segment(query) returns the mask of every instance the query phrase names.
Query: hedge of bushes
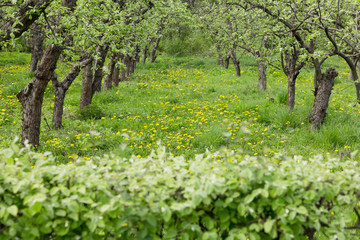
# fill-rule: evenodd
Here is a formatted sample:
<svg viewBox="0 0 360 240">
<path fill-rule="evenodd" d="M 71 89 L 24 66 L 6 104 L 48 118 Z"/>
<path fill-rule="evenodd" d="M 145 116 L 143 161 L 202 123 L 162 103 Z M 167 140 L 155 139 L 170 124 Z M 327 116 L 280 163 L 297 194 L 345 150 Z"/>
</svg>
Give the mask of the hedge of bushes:
<svg viewBox="0 0 360 240">
<path fill-rule="evenodd" d="M 20 150 L 14 145 L 11 149 L 0 149 L 0 239 L 189 239 L 237 239 L 244 240 L 289 239 L 311 239 L 315 236 L 326 236 L 331 239 L 351 239 L 356 232 L 347 228 L 356 228 L 357 217 L 354 211 L 359 199 L 358 194 L 360 183 L 359 169 L 353 160 L 341 162 L 337 159 L 323 159 L 319 157 L 304 159 L 300 157 L 267 159 L 259 157 L 251 157 L 240 154 L 214 154 L 206 153 L 190 160 L 179 157 L 174 157 L 161 148 L 146 158 L 121 159 L 115 156 L 107 156 L 90 160 L 77 159 L 67 165 L 56 165 L 56 161 L 50 153 L 40 154 L 24 149 Z"/>
</svg>

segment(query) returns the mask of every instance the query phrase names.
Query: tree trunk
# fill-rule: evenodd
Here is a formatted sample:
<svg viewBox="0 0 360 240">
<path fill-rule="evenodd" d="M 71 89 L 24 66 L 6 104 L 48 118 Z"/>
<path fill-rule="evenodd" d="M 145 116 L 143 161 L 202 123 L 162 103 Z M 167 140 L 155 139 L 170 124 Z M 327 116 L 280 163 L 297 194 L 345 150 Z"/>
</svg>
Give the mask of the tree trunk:
<svg viewBox="0 0 360 240">
<path fill-rule="evenodd" d="M 112 77 L 112 81 L 115 87 L 118 87 L 119 85 L 119 79 L 120 81 L 119 76 L 119 69 L 115 66 L 114 70 L 113 71 Z"/>
<path fill-rule="evenodd" d="M 128 76 L 134 73 L 135 71 L 136 61 L 134 57 L 129 57 L 128 64 Z"/>
<path fill-rule="evenodd" d="M 224 62 L 224 66 L 227 70 L 229 68 L 230 56 L 231 55 L 226 55 L 228 56 L 225 56 Z"/>
<path fill-rule="evenodd" d="M 146 62 L 148 49 L 148 45 L 146 45 L 143 51 L 142 65 L 143 64 L 147 63 Z"/>
<path fill-rule="evenodd" d="M 160 36 L 159 39 L 158 37 L 153 45 L 153 47 L 150 54 L 150 63 L 154 63 L 157 57 L 157 54 L 156 54 L 161 38 Z"/>
<path fill-rule="evenodd" d="M 321 78 L 316 96 L 314 102 L 312 110 L 308 117 L 309 121 L 310 130 L 314 130 L 319 128 L 322 123 L 323 123 L 325 118 L 329 100 L 334 83 L 335 78 L 338 76 L 338 72 L 336 69 L 332 68 L 327 68 L 326 72 L 325 73 L 321 75 Z"/>
<path fill-rule="evenodd" d="M 80 102 L 80 109 L 86 106 L 91 104 L 92 100 L 92 95 L 93 97 L 92 91 L 92 87 L 93 73 L 92 69 L 93 63 L 93 61 L 90 61 L 83 69 L 83 73 L 82 88 Z"/>
<path fill-rule="evenodd" d="M 34 23 L 31 32 L 31 57 L 30 68 L 30 72 L 35 72 L 37 68 L 38 63 L 41 59 L 43 54 L 43 50 L 42 47 L 44 39 L 42 31 L 41 25 Z"/>
<path fill-rule="evenodd" d="M 281 54 L 281 63 L 283 71 L 287 76 L 288 78 L 288 91 L 287 108 L 289 111 L 293 111 L 295 103 L 295 96 L 296 80 L 299 74 L 301 69 L 305 66 L 305 61 L 298 63 L 300 51 L 299 50 L 294 44 L 291 52 L 287 50 L 282 53 Z"/>
<path fill-rule="evenodd" d="M 116 61 L 115 57 L 116 57 L 115 53 L 112 53 L 108 67 L 108 70 L 109 74 L 105 77 L 104 82 L 104 90 L 108 90 L 112 88 L 112 84 L 113 76 L 115 68 Z"/>
<path fill-rule="evenodd" d="M 258 86 L 260 89 L 261 90 L 265 91 L 267 86 L 267 78 L 266 69 L 265 60 L 262 59 L 263 56 L 262 55 L 260 52 L 261 51 L 255 51 L 255 55 L 258 59 L 257 63 L 258 67 L 258 75 L 259 77 L 258 82 Z"/>
<path fill-rule="evenodd" d="M 267 86 L 267 76 L 266 71 L 265 60 L 260 60 L 257 62 L 258 66 L 258 73 L 259 77 L 258 81 L 258 85 L 260 89 L 261 90 L 265 91 Z"/>
<path fill-rule="evenodd" d="M 129 56 L 125 55 L 122 58 L 122 62 L 125 66 L 126 68 L 121 70 L 120 75 L 120 81 L 126 81 L 128 77 L 130 72 L 129 71 L 129 60 L 130 60 Z"/>
<path fill-rule="evenodd" d="M 318 91 L 319 85 L 322 77 L 321 68 L 321 64 L 319 60 L 320 59 L 315 58 L 314 60 L 313 58 L 313 64 L 315 69 L 314 76 L 314 96 L 316 96 Z"/>
<path fill-rule="evenodd" d="M 26 88 L 16 95 L 22 105 L 22 138 L 21 142 L 24 146 L 26 142 L 31 145 L 35 146 L 39 146 L 39 141 L 41 121 L 41 113 L 44 93 L 46 88 L 49 81 L 55 77 L 56 64 L 60 56 L 61 52 L 61 48 L 53 44 L 47 47 L 38 67 L 34 75 L 34 78 L 32 82 L 28 84 Z"/>
<path fill-rule="evenodd" d="M 291 73 L 287 76 L 288 78 L 288 95 L 287 104 L 287 108 L 289 111 L 293 111 L 295 103 L 295 95 L 296 85 L 296 81 L 298 74 L 299 73 Z"/>
<path fill-rule="evenodd" d="M 130 77 L 131 71 L 131 57 L 127 55 L 125 58 L 126 72 L 126 79 L 128 79 L 129 75 Z"/>
<path fill-rule="evenodd" d="M 92 59 L 89 57 L 82 57 L 80 61 L 74 65 L 70 71 L 64 79 L 60 82 L 58 82 L 56 78 L 52 78 L 52 82 L 55 93 L 55 97 L 52 122 L 53 126 L 57 129 L 59 129 L 62 127 L 63 109 L 64 101 L 66 93 L 69 88 L 73 82 L 80 72 L 83 66 L 89 63 Z"/>
<path fill-rule="evenodd" d="M 350 69 L 349 79 L 354 81 L 355 83 L 356 92 L 357 98 L 358 103 L 360 103 L 360 83 L 357 83 L 358 78 L 359 80 L 359 75 L 357 71 L 360 70 L 360 68 L 359 59 L 353 57 L 351 60 L 352 60 L 352 66 L 349 65 Z"/>
<path fill-rule="evenodd" d="M 109 48 L 108 46 L 101 46 L 97 49 L 100 53 L 100 59 L 97 59 L 99 60 L 95 62 L 95 70 L 93 78 L 94 78 L 92 84 L 92 95 L 93 95 L 97 92 L 101 92 L 102 79 L 104 75 L 103 69 L 106 58 L 107 53 Z"/>
<path fill-rule="evenodd" d="M 230 55 L 232 61 L 234 65 L 235 71 L 235 75 L 237 76 L 241 76 L 241 71 L 239 63 L 239 61 L 237 60 L 235 51 L 232 51 Z"/>
</svg>

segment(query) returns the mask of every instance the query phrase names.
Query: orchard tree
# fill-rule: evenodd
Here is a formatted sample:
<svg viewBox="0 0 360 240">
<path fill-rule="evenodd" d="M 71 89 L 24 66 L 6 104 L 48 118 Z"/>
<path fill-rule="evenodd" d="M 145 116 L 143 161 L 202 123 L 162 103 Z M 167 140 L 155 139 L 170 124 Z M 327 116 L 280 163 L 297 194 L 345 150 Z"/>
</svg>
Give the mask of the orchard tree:
<svg viewBox="0 0 360 240">
<path fill-rule="evenodd" d="M 305 50 L 307 56 L 312 62 L 315 69 L 314 80 L 314 91 L 315 99 L 312 113 L 309 117 L 310 129 L 317 129 L 324 120 L 328 102 L 323 102 L 328 100 L 330 96 L 332 88 L 323 88 L 320 95 L 318 96 L 320 85 L 324 86 L 332 83 L 337 74 L 336 69 L 328 69 L 323 75 L 321 66 L 326 59 L 334 54 L 334 52 L 329 50 L 329 42 L 325 41 L 325 32 L 318 29 L 320 28 L 307 23 L 310 22 L 317 21 L 318 12 L 318 4 L 315 2 L 300 1 L 296 2 L 288 0 L 281 0 L 269 2 L 264 0 L 231 0 L 232 4 L 239 5 L 246 9 L 257 9 L 261 11 L 267 16 L 275 20 L 285 27 L 297 42 L 301 48 Z M 316 109 L 321 109 L 321 111 L 313 111 Z M 328 82 L 325 85 L 322 81 Z M 312 121 L 314 118 L 319 120 Z"/>
<path fill-rule="evenodd" d="M 35 146 L 39 144 L 42 102 L 47 83 L 52 80 L 55 91 L 55 97 L 53 123 L 57 128 L 61 127 L 64 100 L 66 92 L 82 68 L 86 69 L 84 76 L 85 81 L 91 79 L 83 84 L 83 90 L 88 90 L 90 94 L 85 97 L 86 101 L 90 102 L 95 92 L 101 90 L 102 79 L 104 75 L 103 67 L 105 59 L 109 50 L 113 53 L 118 54 L 128 45 L 138 49 L 129 34 L 136 25 L 148 18 L 150 9 L 159 9 L 174 5 L 179 6 L 178 1 L 156 1 L 155 4 L 149 0 L 118 1 L 106 0 L 97 2 L 85 0 L 77 1 L 52 1 L 45 20 L 47 24 L 48 40 L 49 44 L 46 48 L 42 58 L 35 72 L 33 81 L 21 92 L 17 96 L 23 107 L 22 144 L 28 143 Z M 65 78 L 60 83 L 55 73 L 56 65 L 61 54 L 66 54 L 67 59 L 73 59 L 75 64 Z"/>
<path fill-rule="evenodd" d="M 339 56 L 348 64 L 350 71 L 350 79 L 354 81 L 356 92 L 357 101 L 360 103 L 360 86 L 358 70 L 360 71 L 359 60 L 360 62 L 360 36 L 359 32 L 360 22 L 359 18 L 360 12 L 360 5 L 355 1 L 344 0 L 324 1 L 316 0 L 316 9 L 313 15 L 316 21 L 307 21 L 307 24 L 313 25 L 324 32 L 327 41 L 331 48 L 331 54 Z"/>
</svg>

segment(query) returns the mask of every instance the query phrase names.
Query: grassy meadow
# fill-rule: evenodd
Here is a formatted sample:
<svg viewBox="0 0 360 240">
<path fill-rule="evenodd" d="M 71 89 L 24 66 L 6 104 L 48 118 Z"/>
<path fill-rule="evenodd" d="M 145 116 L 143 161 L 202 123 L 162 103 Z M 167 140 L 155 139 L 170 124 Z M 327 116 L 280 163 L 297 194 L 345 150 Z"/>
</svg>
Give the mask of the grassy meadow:
<svg viewBox="0 0 360 240">
<path fill-rule="evenodd" d="M 269 157 L 285 155 L 300 155 L 307 156 L 319 154 L 337 156 L 342 152 L 354 152 L 360 148 L 360 107 L 355 102 L 356 98 L 354 85 L 348 78 L 348 71 L 345 63 L 337 58 L 330 59 L 325 65 L 336 67 L 339 72 L 331 97 L 326 121 L 319 131 L 309 132 L 307 117 L 311 110 L 313 101 L 312 86 L 313 71 L 308 68 L 302 71 L 297 80 L 296 104 L 293 113 L 286 111 L 287 89 L 287 78 L 280 70 L 268 67 L 268 89 L 264 93 L 257 88 L 257 68 L 254 59 L 245 56 L 240 59 L 242 67 L 242 77 L 235 77 L 232 65 L 228 70 L 216 65 L 216 59 L 194 58 L 178 58 L 162 56 L 153 64 L 139 64 L 135 74 L 127 81 L 121 82 L 119 87 L 94 95 L 93 104 L 79 111 L 81 76 L 71 85 L 65 100 L 63 126 L 61 130 L 52 129 L 51 123 L 54 94 L 50 83 L 45 94 L 41 135 L 41 144 L 38 149 L 39 154 L 49 151 L 56 155 L 58 163 L 74 162 L 79 156 L 88 159 L 106 154 L 114 153 L 124 157 L 132 156 L 146 157 L 161 144 L 174 154 L 192 157 L 207 150 L 214 152 L 222 148 L 244 151 L 248 155 Z M 29 54 L 11 53 L 0 53 L 0 146 L 7 147 L 21 134 L 21 106 L 16 97 L 17 93 L 23 89 L 33 76 L 28 72 L 30 59 Z M 58 75 L 60 80 L 71 66 L 64 63 L 59 63 Z"/>
</svg>

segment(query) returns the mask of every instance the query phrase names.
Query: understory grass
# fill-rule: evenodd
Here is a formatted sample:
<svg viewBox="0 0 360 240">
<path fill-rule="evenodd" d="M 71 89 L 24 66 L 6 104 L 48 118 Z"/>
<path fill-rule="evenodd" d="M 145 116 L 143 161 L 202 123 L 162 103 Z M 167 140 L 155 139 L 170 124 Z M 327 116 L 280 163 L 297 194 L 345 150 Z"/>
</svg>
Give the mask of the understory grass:
<svg viewBox="0 0 360 240">
<path fill-rule="evenodd" d="M 139 64 L 136 73 L 130 77 L 129 81 L 121 82 L 119 87 L 95 95 L 91 106 L 79 111 L 79 104 L 81 89 L 81 76 L 71 85 L 65 100 L 63 126 L 62 130 L 55 130 L 51 124 L 54 94 L 50 83 L 47 89 L 44 101 L 39 152 L 51 151 L 56 155 L 59 163 L 73 161 L 79 156 L 90 158 L 96 155 L 115 153 L 125 157 L 132 155 L 145 157 L 160 144 L 165 146 L 174 154 L 190 157 L 208 150 L 214 151 L 224 147 L 239 151 L 244 151 L 250 155 L 270 157 L 283 154 L 308 156 L 318 154 L 336 156 L 343 152 L 353 152 L 359 148 L 360 107 L 356 102 L 355 86 L 348 78 L 348 71 L 345 63 L 341 59 L 335 58 L 329 60 L 325 66 L 336 66 L 339 71 L 330 101 L 326 121 L 319 131 L 309 132 L 307 117 L 311 110 L 314 98 L 312 91 L 313 70 L 308 68 L 302 71 L 298 78 L 296 86 L 296 105 L 292 113 L 286 111 L 287 89 L 287 78 L 281 71 L 274 68 L 268 68 L 268 88 L 265 92 L 258 89 L 256 61 L 249 57 L 241 57 L 242 77 L 235 77 L 233 68 L 226 69 L 216 65 L 216 60 L 193 57 L 189 58 L 184 57 L 180 58 L 161 56 L 154 64 Z M 15 95 L 23 89 L 33 76 L 28 71 L 29 55 L 16 53 L 2 53 L 0 55 L 0 146 L 9 146 L 15 137 L 21 137 L 21 106 Z M 60 80 L 66 74 L 71 66 L 59 63 L 58 75 Z"/>
</svg>

